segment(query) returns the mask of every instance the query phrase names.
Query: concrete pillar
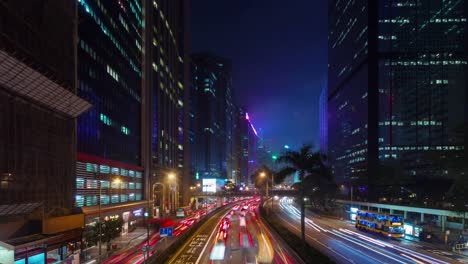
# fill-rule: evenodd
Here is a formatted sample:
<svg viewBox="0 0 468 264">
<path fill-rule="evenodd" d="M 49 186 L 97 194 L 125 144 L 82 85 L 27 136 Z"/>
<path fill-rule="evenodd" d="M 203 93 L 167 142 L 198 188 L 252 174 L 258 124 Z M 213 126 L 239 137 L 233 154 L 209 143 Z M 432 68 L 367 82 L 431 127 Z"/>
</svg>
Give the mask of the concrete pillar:
<svg viewBox="0 0 468 264">
<path fill-rule="evenodd" d="M 377 211 L 380 213 L 382 211 L 381 207 L 380 209 L 379 207 Z"/>
<path fill-rule="evenodd" d="M 441 228 L 443 232 L 445 232 L 446 218 L 446 216 L 439 215 L 439 219 Z"/>
<path fill-rule="evenodd" d="M 407 211 L 403 211 L 403 216 L 406 221 L 407 218 Z"/>
<path fill-rule="evenodd" d="M 389 209 L 389 213 L 391 214 L 394 214 L 394 209 Z"/>
<path fill-rule="evenodd" d="M 420 213 L 420 222 L 423 223 L 424 221 L 424 213 Z"/>
</svg>

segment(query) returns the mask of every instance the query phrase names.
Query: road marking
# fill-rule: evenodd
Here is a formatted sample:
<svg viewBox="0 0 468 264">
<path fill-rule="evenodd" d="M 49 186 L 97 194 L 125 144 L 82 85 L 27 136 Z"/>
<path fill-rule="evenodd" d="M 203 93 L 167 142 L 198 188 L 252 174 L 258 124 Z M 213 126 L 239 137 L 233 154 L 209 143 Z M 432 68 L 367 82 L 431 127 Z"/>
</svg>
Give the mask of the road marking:
<svg viewBox="0 0 468 264">
<path fill-rule="evenodd" d="M 319 241 L 313 237 L 307 234 L 306 235 L 306 236 L 313 240 L 314 240 L 319 244 L 325 247 L 329 250 L 333 252 L 337 255 L 348 261 L 352 263 L 354 263 L 354 262 L 338 252 L 332 249 L 328 248 L 328 246 L 323 243 Z M 282 217 L 278 215 L 277 216 L 294 229 L 300 232 L 301 232 L 300 229 L 299 229 L 290 223 Z"/>
<path fill-rule="evenodd" d="M 229 213 L 229 209 L 221 218 L 215 226 L 215 229 L 214 227 L 213 231 L 206 242 L 205 245 L 202 250 L 200 254 L 195 263 L 196 264 L 198 264 L 200 261 L 210 241 L 212 237 L 217 230 L 218 224 L 222 222 L 220 221 Z"/>
</svg>

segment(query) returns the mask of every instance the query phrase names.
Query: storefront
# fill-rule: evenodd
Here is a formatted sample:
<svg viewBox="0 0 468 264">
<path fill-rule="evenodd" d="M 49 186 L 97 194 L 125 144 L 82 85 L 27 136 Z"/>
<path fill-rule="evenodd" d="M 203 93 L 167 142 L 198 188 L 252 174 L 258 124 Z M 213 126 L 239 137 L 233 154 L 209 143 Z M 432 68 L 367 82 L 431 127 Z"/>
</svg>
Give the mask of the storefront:
<svg viewBox="0 0 468 264">
<path fill-rule="evenodd" d="M 122 234 L 126 234 L 135 230 L 136 227 L 144 224 L 144 214 L 146 207 L 146 202 L 139 202 L 125 205 L 121 205 L 117 207 L 113 207 L 103 206 L 101 209 L 101 216 L 104 221 L 115 218 L 121 218 L 123 221 L 122 230 Z M 82 208 L 85 215 L 85 225 L 95 225 L 99 218 L 99 208 L 95 206 L 90 207 L 84 207 Z"/>
</svg>

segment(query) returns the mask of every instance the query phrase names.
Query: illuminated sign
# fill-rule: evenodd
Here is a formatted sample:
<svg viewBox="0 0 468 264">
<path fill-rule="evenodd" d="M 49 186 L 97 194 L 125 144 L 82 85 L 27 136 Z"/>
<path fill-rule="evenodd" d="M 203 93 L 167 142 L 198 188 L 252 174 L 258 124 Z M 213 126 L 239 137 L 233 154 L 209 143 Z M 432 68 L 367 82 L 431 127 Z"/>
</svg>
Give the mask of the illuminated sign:
<svg viewBox="0 0 468 264">
<path fill-rule="evenodd" d="M 406 236 L 407 235 L 413 235 L 413 226 L 406 224 L 404 224 L 404 228 Z"/>
<path fill-rule="evenodd" d="M 139 210 L 134 210 L 133 213 L 134 216 L 138 217 L 142 215 L 142 209 L 137 209 Z"/>
<path fill-rule="evenodd" d="M 351 207 L 350 210 L 351 214 L 350 215 L 350 220 L 355 221 L 356 219 L 356 214 L 358 210 L 358 208 Z"/>
<path fill-rule="evenodd" d="M 216 193 L 216 179 L 203 179 L 202 182 L 202 191 L 205 192 L 209 192 Z"/>
</svg>

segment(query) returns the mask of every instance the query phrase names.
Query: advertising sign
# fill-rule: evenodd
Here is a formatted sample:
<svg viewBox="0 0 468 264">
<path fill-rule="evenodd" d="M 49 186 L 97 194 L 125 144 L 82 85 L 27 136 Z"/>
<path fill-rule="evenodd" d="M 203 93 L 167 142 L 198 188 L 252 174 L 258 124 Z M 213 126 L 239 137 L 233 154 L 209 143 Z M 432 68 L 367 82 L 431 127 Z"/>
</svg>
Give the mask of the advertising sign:
<svg viewBox="0 0 468 264">
<path fill-rule="evenodd" d="M 202 183 L 203 185 L 202 190 L 203 192 L 207 192 L 216 193 L 216 179 L 203 179 Z"/>
</svg>

